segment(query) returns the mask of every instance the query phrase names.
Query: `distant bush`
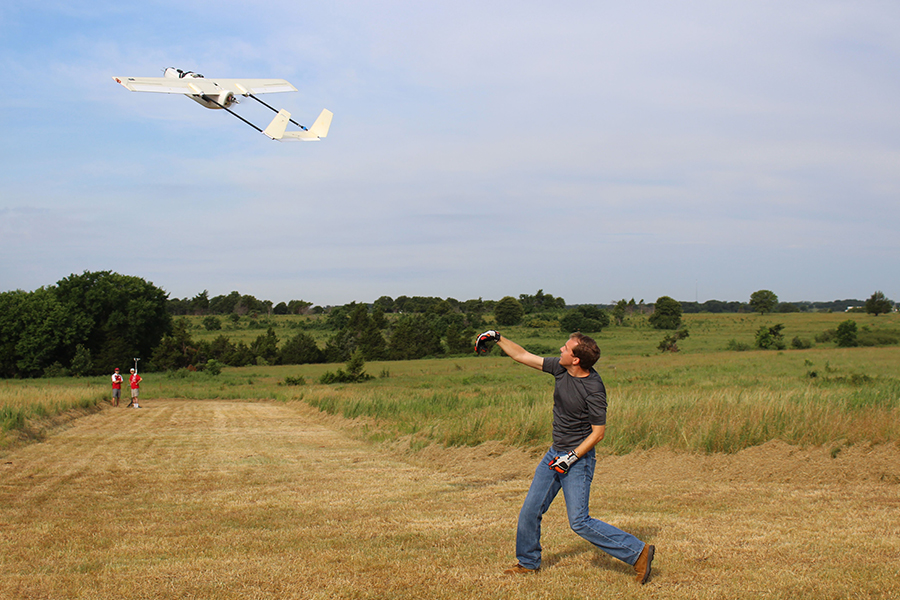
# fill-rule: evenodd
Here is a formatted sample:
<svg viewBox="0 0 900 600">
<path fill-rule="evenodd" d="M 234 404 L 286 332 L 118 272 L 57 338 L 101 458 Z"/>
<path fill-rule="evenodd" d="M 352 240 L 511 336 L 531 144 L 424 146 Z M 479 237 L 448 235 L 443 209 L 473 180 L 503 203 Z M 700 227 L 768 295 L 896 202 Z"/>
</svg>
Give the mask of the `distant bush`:
<svg viewBox="0 0 900 600">
<path fill-rule="evenodd" d="M 777 324 L 771 327 L 761 326 L 758 330 L 756 336 L 756 346 L 760 349 L 774 349 L 781 350 L 785 349 L 786 345 L 784 341 L 782 331 L 784 327 L 782 324 Z"/>
<path fill-rule="evenodd" d="M 894 345 L 900 343 L 900 332 L 890 331 L 872 331 L 864 327 L 857 335 L 857 342 L 859 346 L 864 346 L 868 347 Z"/>
<path fill-rule="evenodd" d="M 525 312 L 520 302 L 511 296 L 507 296 L 498 301 L 494 308 L 494 313 L 496 321 L 499 326 L 513 326 L 519 324 L 523 319 Z"/>
<path fill-rule="evenodd" d="M 215 359 L 208 360 L 203 369 L 203 371 L 213 376 L 217 376 L 221 374 L 223 366 L 223 363 Z"/>
<path fill-rule="evenodd" d="M 305 378 L 301 376 L 295 377 L 290 376 L 286 376 L 283 381 L 282 385 L 289 386 L 301 386 L 306 384 Z"/>
<path fill-rule="evenodd" d="M 530 317 L 525 320 L 522 325 L 529 328 L 544 328 L 559 327 L 559 320 L 546 320 L 540 316 L 536 316 L 534 317 Z"/>
<path fill-rule="evenodd" d="M 833 341 L 836 336 L 836 332 L 832 328 L 814 336 L 817 343 L 827 343 Z"/>
<path fill-rule="evenodd" d="M 69 372 L 58 360 L 52 364 L 44 368 L 43 376 L 48 378 L 55 377 L 65 377 L 69 376 Z"/>
<path fill-rule="evenodd" d="M 748 344 L 743 342 L 739 342 L 735 339 L 731 339 L 726 346 L 726 350 L 733 351 L 746 351 L 751 350 L 752 347 Z"/>
<path fill-rule="evenodd" d="M 838 347 L 856 347 L 858 344 L 858 333 L 856 321 L 848 320 L 839 324 L 836 330 L 836 339 Z"/>
<path fill-rule="evenodd" d="M 591 305 L 581 305 L 569 311 L 560 319 L 559 324 L 561 330 L 566 333 L 572 333 L 578 331 L 584 333 L 596 333 L 600 332 L 610 324 L 610 317 L 606 312 L 598 307 Z"/>
<path fill-rule="evenodd" d="M 348 383 L 358 383 L 374 379 L 374 377 L 364 372 L 364 363 L 363 354 L 359 349 L 353 352 L 350 361 L 346 364 L 347 371 L 339 369 L 335 372 L 328 371 L 321 376 L 319 382 L 323 384 Z"/>
<path fill-rule="evenodd" d="M 658 349 L 662 352 L 672 352 L 674 353 L 679 351 L 677 344 L 679 341 L 688 337 L 689 333 L 687 329 L 682 329 L 665 336 L 658 346 Z"/>
<path fill-rule="evenodd" d="M 522 345 L 524 349 L 533 354 L 540 356 L 550 356 L 558 354 L 559 349 L 548 345 L 540 344 L 532 344 L 526 343 Z"/>
<path fill-rule="evenodd" d="M 795 336 L 792 340 L 791 344 L 792 348 L 797 349 L 810 349 L 813 345 L 812 341 Z"/>
</svg>

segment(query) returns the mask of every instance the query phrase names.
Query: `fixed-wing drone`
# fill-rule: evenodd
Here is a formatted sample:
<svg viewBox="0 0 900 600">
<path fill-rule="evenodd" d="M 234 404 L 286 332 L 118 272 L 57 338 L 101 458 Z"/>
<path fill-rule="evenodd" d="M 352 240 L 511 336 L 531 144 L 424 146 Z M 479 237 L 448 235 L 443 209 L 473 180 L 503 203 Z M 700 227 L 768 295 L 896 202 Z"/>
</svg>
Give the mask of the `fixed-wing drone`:
<svg viewBox="0 0 900 600">
<path fill-rule="evenodd" d="M 295 87 L 284 79 L 208 79 L 201 75 L 188 71 L 168 67 L 164 72 L 164 77 L 112 77 L 115 81 L 131 91 L 183 94 L 207 108 L 214 109 L 223 109 L 270 138 L 276 140 L 288 140 L 317 141 L 326 137 L 334 114 L 324 108 L 311 127 L 307 128 L 293 120 L 287 110 L 278 110 L 256 97 L 256 94 L 297 91 Z M 252 98 L 278 114 L 264 130 L 231 110 L 231 106 L 238 103 L 237 95 Z M 285 131 L 289 122 L 297 125 L 301 131 Z"/>
</svg>

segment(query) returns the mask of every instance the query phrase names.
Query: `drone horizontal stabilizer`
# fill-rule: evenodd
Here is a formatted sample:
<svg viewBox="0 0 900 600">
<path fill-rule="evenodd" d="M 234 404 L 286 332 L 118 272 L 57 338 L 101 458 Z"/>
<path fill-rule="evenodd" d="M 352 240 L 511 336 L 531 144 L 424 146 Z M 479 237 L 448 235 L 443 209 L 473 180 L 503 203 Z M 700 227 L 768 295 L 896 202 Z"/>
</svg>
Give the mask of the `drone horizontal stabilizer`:
<svg viewBox="0 0 900 600">
<path fill-rule="evenodd" d="M 313 125 L 308 130 L 285 132 L 287 123 L 291 121 L 290 117 L 290 113 L 285 110 L 281 110 L 269 126 L 264 132 L 269 137 L 276 140 L 285 141 L 295 140 L 304 141 L 317 141 L 326 137 L 332 121 L 333 113 L 327 109 L 323 109 Z"/>
</svg>

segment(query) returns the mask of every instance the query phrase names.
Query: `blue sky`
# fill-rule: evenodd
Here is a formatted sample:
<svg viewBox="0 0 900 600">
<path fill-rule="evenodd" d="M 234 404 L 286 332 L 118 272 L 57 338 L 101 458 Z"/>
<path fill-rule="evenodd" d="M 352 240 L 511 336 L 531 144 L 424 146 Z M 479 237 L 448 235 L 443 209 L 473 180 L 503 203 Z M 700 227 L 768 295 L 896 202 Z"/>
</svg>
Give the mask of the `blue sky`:
<svg viewBox="0 0 900 600">
<path fill-rule="evenodd" d="M 0 106 L 0 290 L 30 290 L 82 271 L 110 270 L 147 279 L 177 297 L 238 291 L 275 302 L 302 299 L 323 305 L 407 295 L 495 299 L 543 290 L 573 303 L 605 303 L 621 299 L 742 300 L 758 289 L 771 289 L 784 301 L 868 298 L 876 289 L 900 301 L 900 4 L 889 2 L 531 2 L 379 3 L 271 1 L 263 5 L 229 1 L 6 1 L 0 4 L 0 63 L 6 83 Z M 300 92 L 269 95 L 266 100 L 308 126 L 323 107 L 335 112 L 330 137 L 319 143 L 275 143 L 223 112 L 208 110 L 182 96 L 127 92 L 112 76 L 158 76 L 169 65 L 215 77 L 280 77 L 292 82 Z M 263 126 L 272 115 L 248 99 L 236 109 Z"/>
</svg>

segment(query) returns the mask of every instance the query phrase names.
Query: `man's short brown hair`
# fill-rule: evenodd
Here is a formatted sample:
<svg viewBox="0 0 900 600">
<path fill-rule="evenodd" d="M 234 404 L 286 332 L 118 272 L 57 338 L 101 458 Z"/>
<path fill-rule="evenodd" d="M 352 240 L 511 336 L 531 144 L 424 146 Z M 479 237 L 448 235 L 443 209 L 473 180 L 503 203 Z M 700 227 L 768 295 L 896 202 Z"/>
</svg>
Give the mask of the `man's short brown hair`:
<svg viewBox="0 0 900 600">
<path fill-rule="evenodd" d="M 598 345 L 594 339 L 579 332 L 576 332 L 570 335 L 570 339 L 578 340 L 577 346 L 572 351 L 573 356 L 579 359 L 579 366 L 586 370 L 590 370 L 600 358 L 601 352 Z"/>
</svg>

